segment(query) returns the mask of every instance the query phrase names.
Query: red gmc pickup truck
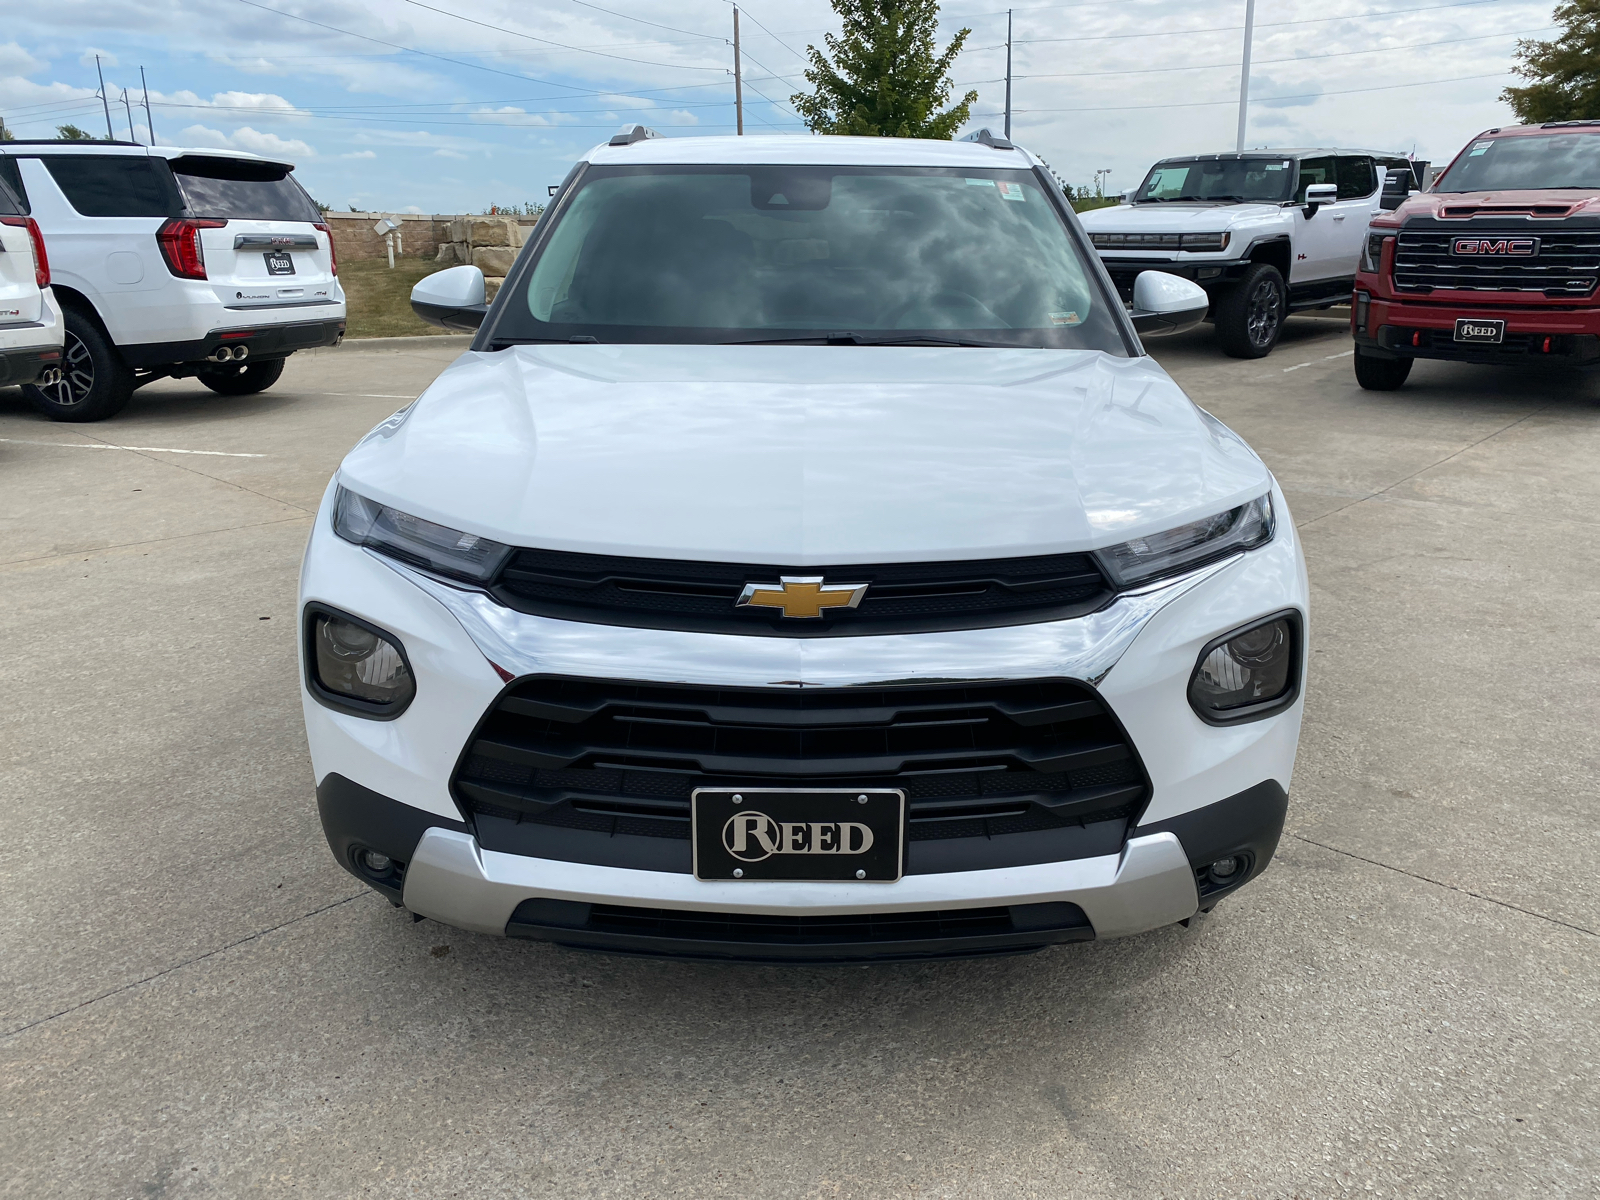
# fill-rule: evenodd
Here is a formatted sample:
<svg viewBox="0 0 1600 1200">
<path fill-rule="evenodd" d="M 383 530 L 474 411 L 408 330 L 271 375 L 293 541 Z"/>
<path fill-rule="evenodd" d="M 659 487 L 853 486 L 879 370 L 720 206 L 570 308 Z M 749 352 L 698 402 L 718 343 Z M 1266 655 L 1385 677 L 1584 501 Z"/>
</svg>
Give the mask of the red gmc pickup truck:
<svg viewBox="0 0 1600 1200">
<path fill-rule="evenodd" d="M 1367 390 L 1392 390 L 1404 384 L 1416 357 L 1508 365 L 1538 361 L 1574 365 L 1600 364 L 1600 160 L 1600 120 L 1490 129 L 1472 140 L 1427 191 L 1372 219 L 1357 274 L 1352 307 L 1356 380 Z"/>
</svg>

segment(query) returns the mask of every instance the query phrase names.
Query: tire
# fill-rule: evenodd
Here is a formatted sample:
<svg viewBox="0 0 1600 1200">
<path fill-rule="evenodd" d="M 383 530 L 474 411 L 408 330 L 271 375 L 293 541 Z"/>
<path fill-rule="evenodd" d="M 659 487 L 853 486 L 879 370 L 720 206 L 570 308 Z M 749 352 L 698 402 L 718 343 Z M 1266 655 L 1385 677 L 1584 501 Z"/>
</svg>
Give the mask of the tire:
<svg viewBox="0 0 1600 1200">
<path fill-rule="evenodd" d="M 1391 358 L 1380 358 L 1366 354 L 1358 345 L 1354 355 L 1354 368 L 1357 381 L 1362 389 L 1376 391 L 1391 391 L 1399 389 L 1405 382 L 1415 360 L 1409 357 Z"/>
<path fill-rule="evenodd" d="M 1219 295 L 1213 310 L 1218 342 L 1225 353 L 1233 357 L 1251 359 L 1265 357 L 1274 347 L 1281 333 L 1287 306 L 1287 293 L 1282 274 L 1270 264 L 1258 263 L 1249 267 L 1239 282 Z"/>
<path fill-rule="evenodd" d="M 198 377 L 201 383 L 219 395 L 240 396 L 258 393 L 272 386 L 282 375 L 286 359 L 282 358 L 244 365 L 229 365 L 203 371 Z"/>
<path fill-rule="evenodd" d="M 134 389 L 134 375 L 97 321 L 75 308 L 66 308 L 64 312 L 64 339 L 61 380 L 49 386 L 34 384 L 23 388 L 25 396 L 36 409 L 53 420 L 67 422 L 90 422 L 106 419 L 121 411 L 128 403 Z"/>
</svg>

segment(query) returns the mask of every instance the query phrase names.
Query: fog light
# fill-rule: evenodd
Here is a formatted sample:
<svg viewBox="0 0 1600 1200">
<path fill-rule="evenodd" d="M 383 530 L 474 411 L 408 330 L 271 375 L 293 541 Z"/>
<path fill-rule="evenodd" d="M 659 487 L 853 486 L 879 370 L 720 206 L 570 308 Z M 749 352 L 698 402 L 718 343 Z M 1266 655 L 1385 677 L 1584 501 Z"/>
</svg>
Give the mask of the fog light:
<svg viewBox="0 0 1600 1200">
<path fill-rule="evenodd" d="M 1238 874 L 1241 866 L 1240 860 L 1235 856 L 1229 856 L 1213 862 L 1210 866 L 1209 871 L 1211 879 L 1219 883 L 1230 881 Z"/>
<path fill-rule="evenodd" d="M 360 852 L 361 863 L 367 870 L 376 875 L 386 875 L 394 865 L 391 858 L 375 850 L 367 849 Z M 1217 868 L 1213 864 L 1213 872 Z"/>
<path fill-rule="evenodd" d="M 1189 684 L 1189 699 L 1196 712 L 1207 721 L 1217 724 L 1267 714 L 1292 702 L 1297 690 L 1298 642 L 1298 619 L 1287 613 L 1238 630 L 1206 646 Z"/>
<path fill-rule="evenodd" d="M 401 713 L 415 695 L 415 681 L 398 640 L 366 623 L 331 610 L 310 610 L 306 626 L 308 642 L 308 671 L 316 697 L 322 702 L 339 710 L 380 719 L 391 719 Z"/>
</svg>

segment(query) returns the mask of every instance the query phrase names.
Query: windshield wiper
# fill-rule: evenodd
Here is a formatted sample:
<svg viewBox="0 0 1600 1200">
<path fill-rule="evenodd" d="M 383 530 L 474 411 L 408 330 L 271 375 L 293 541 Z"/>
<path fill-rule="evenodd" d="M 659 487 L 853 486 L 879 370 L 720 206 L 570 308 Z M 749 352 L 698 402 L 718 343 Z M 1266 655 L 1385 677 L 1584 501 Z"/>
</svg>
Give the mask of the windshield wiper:
<svg viewBox="0 0 1600 1200">
<path fill-rule="evenodd" d="M 1038 348 L 1030 344 L 1004 341 L 916 334 L 892 334 L 881 336 L 856 332 L 825 332 L 771 338 L 743 339 L 714 343 L 718 345 L 771 345 L 794 344 L 884 346 L 907 346 L 922 345 L 991 348 Z"/>
</svg>

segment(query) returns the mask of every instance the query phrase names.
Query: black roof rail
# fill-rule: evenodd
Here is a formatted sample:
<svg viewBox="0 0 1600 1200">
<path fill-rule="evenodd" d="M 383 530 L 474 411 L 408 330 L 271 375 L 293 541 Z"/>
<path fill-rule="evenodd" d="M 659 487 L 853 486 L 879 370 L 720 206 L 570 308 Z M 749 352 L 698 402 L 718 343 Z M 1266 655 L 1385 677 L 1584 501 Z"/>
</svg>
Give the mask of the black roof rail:
<svg viewBox="0 0 1600 1200">
<path fill-rule="evenodd" d="M 143 144 L 134 141 L 99 139 L 74 139 L 55 138 L 51 139 L 13 139 L 0 143 L 0 148 L 9 146 L 38 145 L 90 145 L 149 148 Z"/>
<path fill-rule="evenodd" d="M 988 128 L 983 128 L 960 138 L 961 141 L 981 144 L 997 150 L 1010 150 L 1015 149 L 1014 143 L 1007 138 L 995 136 Z"/>
<path fill-rule="evenodd" d="M 1541 128 L 1600 125 L 1600 119 L 1583 119 L 1581 120 L 1569 120 L 1545 122 L 1541 124 Z"/>
<path fill-rule="evenodd" d="M 608 140 L 610 146 L 624 146 L 633 144 L 643 140 L 656 138 L 660 136 L 657 132 L 642 125 L 634 124 L 624 126 Z"/>
</svg>

